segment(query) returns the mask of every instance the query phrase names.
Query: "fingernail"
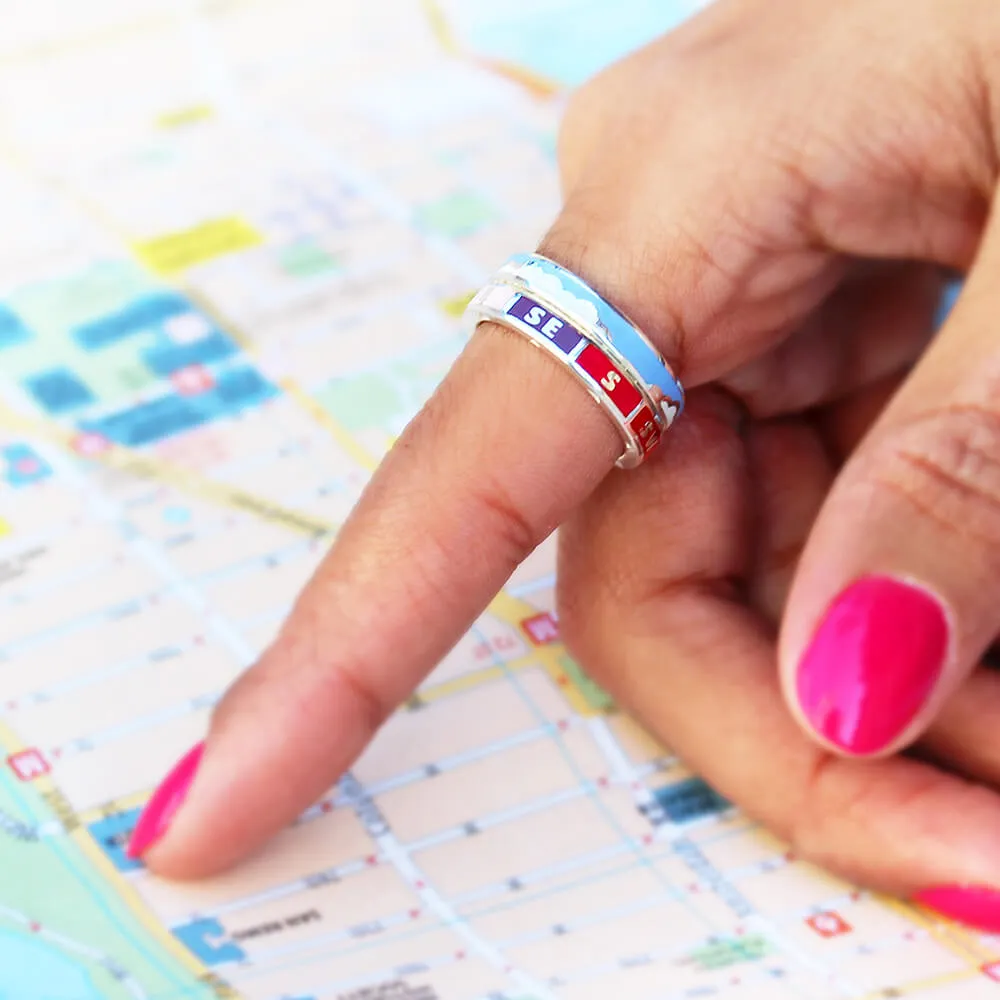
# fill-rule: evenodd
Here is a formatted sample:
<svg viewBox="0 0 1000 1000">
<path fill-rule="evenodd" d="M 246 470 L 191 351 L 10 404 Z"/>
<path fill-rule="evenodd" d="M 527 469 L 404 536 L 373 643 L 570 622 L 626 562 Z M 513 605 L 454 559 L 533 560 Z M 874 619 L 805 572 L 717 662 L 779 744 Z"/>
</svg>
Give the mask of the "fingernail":
<svg viewBox="0 0 1000 1000">
<path fill-rule="evenodd" d="M 141 814 L 126 849 L 127 856 L 134 859 L 141 857 L 149 848 L 165 834 L 177 812 L 183 803 L 197 771 L 204 749 L 204 743 L 200 743 L 182 757 L 158 787 Z"/>
<path fill-rule="evenodd" d="M 914 898 L 915 902 L 947 918 L 990 933 L 1000 933 L 1000 891 L 984 886 L 945 885 L 932 888 L 917 894 Z"/>
<path fill-rule="evenodd" d="M 803 712 L 816 732 L 848 752 L 863 754 L 877 752 L 890 744 L 908 727 L 930 695 L 943 669 L 949 646 L 949 623 L 942 604 L 927 591 L 890 577 L 874 576 L 861 579 L 844 590 L 829 608 L 800 663 L 797 676 L 797 695 Z"/>
</svg>

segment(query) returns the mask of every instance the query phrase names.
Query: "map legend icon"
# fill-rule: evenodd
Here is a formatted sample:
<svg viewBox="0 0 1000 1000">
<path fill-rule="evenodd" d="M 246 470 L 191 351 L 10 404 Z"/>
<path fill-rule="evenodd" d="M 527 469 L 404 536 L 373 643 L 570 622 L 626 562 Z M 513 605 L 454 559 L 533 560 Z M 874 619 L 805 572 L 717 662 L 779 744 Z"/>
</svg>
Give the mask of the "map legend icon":
<svg viewBox="0 0 1000 1000">
<path fill-rule="evenodd" d="M 558 641 L 559 637 L 558 623 L 550 612 L 545 612 L 526 619 L 521 622 L 522 628 L 534 645 L 544 645 Z"/>
<path fill-rule="evenodd" d="M 806 923 L 822 938 L 833 938 L 851 933 L 852 928 L 839 914 L 833 911 L 829 911 L 813 915 L 806 919 Z"/>
<path fill-rule="evenodd" d="M 10 767 L 22 782 L 28 782 L 33 781 L 50 773 L 50 766 L 38 749 L 30 748 L 8 756 L 7 761 Z"/>
</svg>

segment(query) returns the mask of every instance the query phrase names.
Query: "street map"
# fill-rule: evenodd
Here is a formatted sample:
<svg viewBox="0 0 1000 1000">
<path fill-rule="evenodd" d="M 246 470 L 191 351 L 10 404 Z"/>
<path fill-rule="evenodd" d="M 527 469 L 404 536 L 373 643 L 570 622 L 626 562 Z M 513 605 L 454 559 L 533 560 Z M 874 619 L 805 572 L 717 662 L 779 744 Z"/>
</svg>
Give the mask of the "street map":
<svg viewBox="0 0 1000 1000">
<path fill-rule="evenodd" d="M 9 0 L 0 29 L 0 837 L 0 999 L 24 1000 L 731 1000 L 917 997 L 922 1000 L 1000 997 L 1000 943 L 840 882 L 796 859 L 620 714 L 563 650 L 554 611 L 553 545 L 544 545 L 337 785 L 255 860 L 222 877 L 183 886 L 155 878 L 123 851 L 140 809 L 172 762 L 203 736 L 219 693 L 266 647 L 377 463 L 438 382 L 464 343 L 460 317 L 468 297 L 511 252 L 533 248 L 559 207 L 554 138 L 566 91 L 624 52 L 677 25 L 702 4 L 689 0 Z"/>
</svg>

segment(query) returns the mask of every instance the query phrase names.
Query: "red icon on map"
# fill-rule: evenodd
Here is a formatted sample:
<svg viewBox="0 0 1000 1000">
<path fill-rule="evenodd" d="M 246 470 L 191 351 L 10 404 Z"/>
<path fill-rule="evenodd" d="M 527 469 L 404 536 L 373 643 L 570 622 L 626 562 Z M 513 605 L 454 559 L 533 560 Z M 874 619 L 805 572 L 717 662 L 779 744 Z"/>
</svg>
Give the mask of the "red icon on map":
<svg viewBox="0 0 1000 1000">
<path fill-rule="evenodd" d="M 806 919 L 806 923 L 818 934 L 824 938 L 834 938 L 852 932 L 853 928 L 838 914 L 833 911 L 826 911 L 812 916 Z"/>
<path fill-rule="evenodd" d="M 49 773 L 51 767 L 38 749 L 30 748 L 11 755 L 7 759 L 7 763 L 22 782 L 32 781 Z"/>
<path fill-rule="evenodd" d="M 175 371 L 171 376 L 171 381 L 176 391 L 181 395 L 196 395 L 214 388 L 215 381 L 211 373 L 201 365 L 191 365 Z"/>
<path fill-rule="evenodd" d="M 73 440 L 72 447 L 77 453 L 86 456 L 99 454 L 107 450 L 110 446 L 110 441 L 102 435 L 91 432 L 85 432 L 77 435 Z"/>
<path fill-rule="evenodd" d="M 546 612 L 521 621 L 521 627 L 534 645 L 544 645 L 557 641 L 559 637 L 559 631 L 557 621 L 551 613 Z"/>
<path fill-rule="evenodd" d="M 996 982 L 1000 982 L 1000 960 L 983 966 L 981 970 L 986 976 L 989 979 Z"/>
</svg>

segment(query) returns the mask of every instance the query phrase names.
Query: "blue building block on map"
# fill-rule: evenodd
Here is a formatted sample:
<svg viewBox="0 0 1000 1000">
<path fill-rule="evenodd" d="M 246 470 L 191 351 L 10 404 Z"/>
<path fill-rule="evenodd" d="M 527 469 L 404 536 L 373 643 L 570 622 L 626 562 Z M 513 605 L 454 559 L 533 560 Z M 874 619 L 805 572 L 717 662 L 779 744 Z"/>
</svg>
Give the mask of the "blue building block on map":
<svg viewBox="0 0 1000 1000">
<path fill-rule="evenodd" d="M 731 808 L 731 804 L 700 778 L 692 778 L 658 789 L 653 793 L 656 803 L 672 823 L 683 823 L 723 812 Z"/>
<path fill-rule="evenodd" d="M 278 395 L 279 391 L 276 386 L 267 380 L 254 368 L 244 367 L 229 370 L 219 376 L 215 388 L 211 394 L 218 415 L 235 413 L 260 404 L 272 397 Z"/>
<path fill-rule="evenodd" d="M 188 344 L 161 344 L 148 348 L 141 352 L 142 360 L 153 374 L 163 377 L 168 376 L 174 372 L 193 365 L 205 365 L 224 360 L 238 352 L 237 345 L 229 338 L 218 331 Z"/>
<path fill-rule="evenodd" d="M 11 486 L 17 488 L 27 486 L 45 479 L 52 475 L 52 468 L 29 446 L 22 444 L 11 444 L 0 449 L 0 457 L 3 461 L 3 478 Z"/>
<path fill-rule="evenodd" d="M 31 332 L 18 315 L 6 306 L 0 305 L 0 349 L 23 343 L 31 339 Z"/>
<path fill-rule="evenodd" d="M 194 921 L 188 924 L 173 928 L 172 932 L 177 939 L 205 965 L 210 967 L 229 962 L 241 961 L 246 958 L 245 952 L 234 943 L 225 939 L 225 932 L 220 922 L 212 917 Z"/>
<path fill-rule="evenodd" d="M 58 415 L 95 402 L 95 396 L 88 386 L 70 370 L 65 368 L 58 368 L 39 373 L 24 380 L 24 387 L 49 414 Z"/>
<path fill-rule="evenodd" d="M 188 396 L 171 393 L 97 420 L 84 422 L 81 429 L 99 434 L 118 444 L 129 447 L 141 447 L 253 407 L 278 394 L 279 389 L 251 367 L 242 367 L 219 373 L 214 387 L 196 395 Z"/>
<path fill-rule="evenodd" d="M 152 443 L 198 426 L 208 420 L 208 415 L 195 406 L 188 398 L 173 393 L 91 422 L 87 422 L 82 429 L 97 433 L 118 444 L 129 447 L 138 447 Z"/>
<path fill-rule="evenodd" d="M 175 293 L 155 293 L 136 300 L 118 312 L 79 326 L 72 331 L 73 338 L 84 350 L 95 350 L 115 344 L 133 335 L 154 329 L 169 318 L 193 311 L 190 303 L 183 297 Z"/>
<path fill-rule="evenodd" d="M 128 857 L 125 852 L 125 848 L 139 817 L 141 810 L 135 809 L 108 816 L 89 825 L 89 831 L 99 847 L 112 863 L 118 871 L 125 872 L 143 868 L 141 861 Z"/>
</svg>

